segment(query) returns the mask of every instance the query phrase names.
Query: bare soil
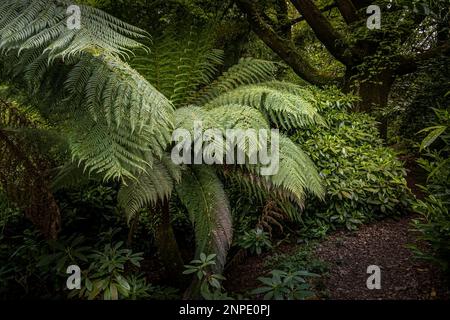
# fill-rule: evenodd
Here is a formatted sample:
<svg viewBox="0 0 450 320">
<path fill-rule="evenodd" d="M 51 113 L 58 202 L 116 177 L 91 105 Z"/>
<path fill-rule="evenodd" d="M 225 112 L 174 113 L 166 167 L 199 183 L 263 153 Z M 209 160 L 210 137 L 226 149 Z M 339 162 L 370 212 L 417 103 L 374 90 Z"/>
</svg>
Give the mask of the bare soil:
<svg viewBox="0 0 450 320">
<path fill-rule="evenodd" d="M 414 258 L 412 252 L 406 246 L 413 243 L 426 250 L 424 244 L 418 243 L 417 236 L 411 229 L 411 217 L 406 217 L 398 221 L 389 219 L 373 224 L 364 226 L 355 233 L 338 232 L 319 245 L 315 252 L 318 257 L 330 264 L 329 274 L 324 280 L 330 299 L 397 299 L 404 300 L 445 299 L 449 298 L 448 288 L 443 274 L 433 265 L 429 262 L 420 261 Z M 381 269 L 381 289 L 368 290 L 366 284 L 366 279 L 371 275 L 366 273 L 368 265 L 378 265 Z"/>
</svg>

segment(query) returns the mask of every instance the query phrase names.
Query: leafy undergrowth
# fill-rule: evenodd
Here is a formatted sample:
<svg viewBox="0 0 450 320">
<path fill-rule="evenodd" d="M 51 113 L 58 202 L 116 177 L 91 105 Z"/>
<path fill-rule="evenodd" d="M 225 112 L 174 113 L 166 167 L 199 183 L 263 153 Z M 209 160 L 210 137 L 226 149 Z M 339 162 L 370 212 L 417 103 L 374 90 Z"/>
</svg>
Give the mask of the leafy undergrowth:
<svg viewBox="0 0 450 320">
<path fill-rule="evenodd" d="M 274 247 L 272 251 L 248 257 L 242 263 L 230 264 L 225 273 L 227 279 L 224 283 L 224 286 L 227 291 L 243 295 L 247 295 L 256 288 L 261 287 L 262 283 L 259 279 L 270 277 L 273 270 L 301 271 L 319 275 L 323 275 L 327 273 L 328 267 L 326 263 L 318 259 L 313 256 L 313 251 L 316 245 L 315 243 L 305 244 L 298 244 L 294 241 L 287 240 Z M 321 296 L 326 296 L 325 288 L 323 284 L 322 277 L 310 277 L 307 281 L 310 285 L 310 289 L 314 289 Z M 263 298 L 261 295 L 256 298 Z"/>
</svg>

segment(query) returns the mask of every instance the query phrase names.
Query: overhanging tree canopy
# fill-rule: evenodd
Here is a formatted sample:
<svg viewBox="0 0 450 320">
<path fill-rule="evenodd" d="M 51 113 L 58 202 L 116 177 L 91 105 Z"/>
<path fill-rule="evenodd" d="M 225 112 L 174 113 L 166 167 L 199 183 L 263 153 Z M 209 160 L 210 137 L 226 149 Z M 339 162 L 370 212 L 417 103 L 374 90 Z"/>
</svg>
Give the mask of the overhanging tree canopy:
<svg viewBox="0 0 450 320">
<path fill-rule="evenodd" d="M 450 44 L 448 33 L 448 3 L 444 1 L 382 1 L 377 3 L 381 9 L 381 29 L 369 30 L 366 25 L 367 18 L 366 9 L 373 1 L 357 0 L 317 1 L 309 0 L 270 0 L 264 1 L 236 0 L 237 5 L 245 13 L 253 31 L 301 77 L 308 82 L 319 85 L 339 83 L 349 91 L 353 88 L 363 101 L 359 104 L 359 109 L 365 111 L 370 110 L 375 106 L 386 107 L 390 89 L 396 77 L 414 72 L 420 63 L 426 60 L 449 52 Z M 345 76 L 337 77 L 316 68 L 310 60 L 307 54 L 301 52 L 292 37 L 293 25 L 306 21 L 317 39 L 332 56 L 345 67 Z M 293 18 L 294 12 L 297 17 Z"/>
</svg>

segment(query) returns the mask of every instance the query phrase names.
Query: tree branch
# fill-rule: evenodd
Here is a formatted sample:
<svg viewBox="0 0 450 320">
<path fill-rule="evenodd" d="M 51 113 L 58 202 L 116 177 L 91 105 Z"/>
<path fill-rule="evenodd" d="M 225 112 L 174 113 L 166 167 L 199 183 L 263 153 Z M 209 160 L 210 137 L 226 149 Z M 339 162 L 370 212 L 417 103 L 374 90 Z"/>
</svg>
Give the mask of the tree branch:
<svg viewBox="0 0 450 320">
<path fill-rule="evenodd" d="M 246 13 L 253 31 L 296 72 L 303 79 L 313 84 L 322 85 L 331 83 L 337 80 L 335 77 L 321 72 L 314 68 L 306 58 L 299 54 L 292 42 L 286 39 L 281 38 L 273 29 L 273 28 L 264 21 L 253 0 L 236 0 L 236 2 L 242 11 Z"/>
<path fill-rule="evenodd" d="M 351 0 L 335 0 L 335 1 L 340 12 L 347 24 L 351 24 L 361 19 L 358 15 L 356 7 L 354 5 Z"/>
<path fill-rule="evenodd" d="M 334 3 L 333 3 L 329 5 L 328 5 L 321 9 L 320 8 L 320 12 L 324 13 L 330 11 L 332 9 L 337 7 L 338 6 Z M 289 21 L 289 26 L 292 26 L 300 22 L 305 21 L 305 18 L 302 16 L 299 17 L 294 19 L 293 19 Z"/>
<path fill-rule="evenodd" d="M 450 41 L 440 46 L 434 48 L 422 53 L 417 55 L 405 56 L 401 56 L 396 60 L 399 64 L 395 71 L 395 75 L 404 75 L 412 73 L 416 71 L 420 65 L 422 63 L 430 59 L 438 57 L 440 55 L 450 55 Z"/>
<path fill-rule="evenodd" d="M 323 16 L 319 8 L 314 3 L 312 0 L 290 0 L 297 10 L 305 19 L 316 35 L 319 41 L 321 41 L 330 53 L 338 60 L 347 66 L 353 64 L 352 54 L 352 50 L 345 42 L 341 34 L 334 29 L 326 17 Z"/>
</svg>

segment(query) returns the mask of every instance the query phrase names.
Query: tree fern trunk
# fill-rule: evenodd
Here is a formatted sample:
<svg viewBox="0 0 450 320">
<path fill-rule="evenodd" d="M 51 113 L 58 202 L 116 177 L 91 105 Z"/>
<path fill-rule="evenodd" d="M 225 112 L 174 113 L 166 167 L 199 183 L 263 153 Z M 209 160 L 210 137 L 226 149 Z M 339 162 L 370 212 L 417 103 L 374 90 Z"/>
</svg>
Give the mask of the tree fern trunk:
<svg viewBox="0 0 450 320">
<path fill-rule="evenodd" d="M 161 206 L 161 211 L 160 220 L 156 227 L 155 238 L 156 244 L 161 262 L 163 263 L 165 270 L 165 275 L 169 284 L 175 286 L 181 286 L 183 283 L 183 275 L 182 275 L 184 263 L 178 246 L 170 220 L 169 203 L 166 200 Z"/>
</svg>

